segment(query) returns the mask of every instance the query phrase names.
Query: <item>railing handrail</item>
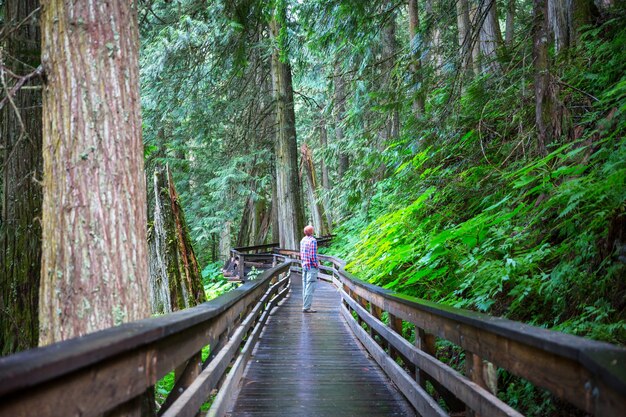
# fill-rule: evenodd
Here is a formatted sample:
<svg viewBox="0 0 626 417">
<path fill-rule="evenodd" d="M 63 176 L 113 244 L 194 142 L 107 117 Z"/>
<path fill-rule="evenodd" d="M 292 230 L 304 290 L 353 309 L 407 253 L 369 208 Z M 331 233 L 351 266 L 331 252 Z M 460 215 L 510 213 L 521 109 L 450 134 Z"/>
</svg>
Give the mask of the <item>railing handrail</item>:
<svg viewBox="0 0 626 417">
<path fill-rule="evenodd" d="M 268 243 L 270 244 L 255 245 L 242 247 L 238 247 L 232 248 L 231 252 L 232 251 L 239 253 L 245 253 L 251 251 L 262 249 L 266 249 L 277 248 L 279 247 L 279 243 Z"/>
<path fill-rule="evenodd" d="M 599 352 L 620 354 L 622 369 L 626 370 L 626 349 L 607 343 L 543 328 L 507 319 L 469 310 L 461 309 L 406 295 L 382 288 L 361 280 L 343 269 L 339 269 L 338 273 L 348 280 L 372 293 L 379 295 L 386 299 L 396 301 L 405 305 L 481 329 L 509 339 L 513 340 L 575 360 L 594 360 L 586 355 L 590 352 L 595 353 Z M 626 378 L 616 382 L 620 391 L 626 396 Z M 608 370 L 598 363 L 594 364 L 600 369 Z M 621 363 L 616 363 L 616 367 Z"/>
<path fill-rule="evenodd" d="M 256 245 L 240 247 L 235 247 L 231 249 L 231 252 L 235 252 L 239 254 L 262 249 L 280 248 L 280 244 L 277 242 L 273 243 Z M 334 235 L 327 235 L 316 237 L 318 242 L 325 243 L 331 241 Z"/>
<path fill-rule="evenodd" d="M 498 365 L 497 356 L 481 345 L 480 334 L 505 339 L 510 344 L 516 343 L 558 359 L 568 360 L 579 365 L 581 370 L 589 374 L 590 380 L 581 381 L 580 392 L 587 394 L 588 398 L 584 399 L 578 398 L 576 394 L 558 395 L 588 411 L 597 409 L 594 405 L 583 406 L 585 402 L 594 402 L 601 395 L 607 401 L 606 390 L 613 391 L 626 404 L 626 351 L 624 347 L 546 329 L 482 313 L 452 307 L 394 292 L 361 280 L 345 270 L 345 261 L 332 256 L 320 255 L 320 260 L 333 263 L 333 269 L 342 284 L 352 286 L 358 296 L 364 296 L 369 302 L 376 301 L 377 306 L 403 320 L 417 325 L 431 332 L 436 336 L 449 340 L 465 349 L 469 345 L 478 347 L 474 353 Z M 448 321 L 452 329 L 432 323 L 416 320 L 419 313 L 426 317 Z M 453 327 L 465 327 L 469 334 L 457 338 L 455 332 L 461 334 L 460 330 Z M 540 386 L 542 381 L 538 381 L 530 375 L 524 374 L 521 376 Z M 292 251 L 281 250 L 279 252 L 297 259 L 297 255 Z M 519 358 L 520 362 L 534 359 L 530 358 Z M 473 336 L 477 339 L 475 344 L 470 343 Z M 613 394 L 609 394 L 611 401 L 616 399 Z M 520 372 L 511 371 L 516 375 Z"/>
</svg>

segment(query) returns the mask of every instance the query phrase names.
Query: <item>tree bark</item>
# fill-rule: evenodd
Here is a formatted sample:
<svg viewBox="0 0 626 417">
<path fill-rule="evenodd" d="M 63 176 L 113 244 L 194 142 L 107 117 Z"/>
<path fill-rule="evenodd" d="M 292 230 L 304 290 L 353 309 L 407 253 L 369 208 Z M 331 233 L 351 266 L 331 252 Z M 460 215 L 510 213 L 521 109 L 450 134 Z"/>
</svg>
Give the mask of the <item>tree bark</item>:
<svg viewBox="0 0 626 417">
<path fill-rule="evenodd" d="M 425 11 L 427 16 L 428 28 L 428 40 L 427 38 L 428 49 L 427 60 L 434 66 L 436 74 L 440 73 L 443 65 L 442 44 L 442 34 L 435 11 L 435 4 L 438 4 L 433 0 L 425 0 Z"/>
<path fill-rule="evenodd" d="M 279 226 L 278 213 L 278 206 L 277 187 L 275 179 L 272 183 L 272 199 L 271 216 L 272 242 L 280 242 Z"/>
<path fill-rule="evenodd" d="M 475 76 L 482 73 L 481 61 L 480 46 L 480 34 L 482 22 L 482 19 L 479 12 L 479 4 L 472 3 L 469 9 L 469 13 L 471 28 L 471 45 L 472 65 Z"/>
<path fill-rule="evenodd" d="M 332 217 L 330 203 L 331 184 L 330 179 L 328 166 L 323 157 L 320 161 L 321 165 L 323 196 L 322 200 L 324 207 L 324 212 L 326 216 L 326 221 L 329 226 L 329 229 L 332 228 Z M 319 138 L 320 148 L 324 150 L 327 146 L 328 139 L 327 130 L 325 122 L 325 119 L 322 119 L 320 123 L 320 134 Z"/>
<path fill-rule="evenodd" d="M 458 41 L 461 58 L 460 62 L 461 70 L 465 71 L 469 68 L 471 68 L 472 62 L 471 50 L 473 43 L 471 33 L 471 29 L 468 0 L 457 0 L 456 3 L 457 19 L 458 37 Z"/>
<path fill-rule="evenodd" d="M 223 262 L 230 258 L 231 240 L 231 231 L 232 221 L 225 221 L 220 233 L 219 248 L 219 260 Z"/>
<path fill-rule="evenodd" d="M 535 75 L 534 79 L 535 103 L 535 116 L 538 135 L 538 150 L 541 155 L 547 155 L 546 145 L 551 139 L 550 118 L 552 109 L 549 88 L 550 79 L 548 53 L 548 14 L 547 5 L 544 0 L 533 0 L 534 29 L 533 38 L 533 51 L 534 69 Z"/>
<path fill-rule="evenodd" d="M 272 75 L 275 99 L 277 108 L 276 123 L 277 129 L 275 147 L 276 166 L 277 204 L 279 229 L 279 242 L 281 247 L 288 249 L 297 249 L 299 245 L 299 238 L 304 227 L 304 215 L 302 195 L 298 172 L 296 131 L 291 68 L 287 57 L 281 61 L 281 51 L 275 48 L 272 52 Z M 283 7 L 276 10 L 275 15 L 271 23 L 271 32 L 274 39 L 278 40 L 281 28 L 279 22 L 286 22 L 286 11 Z M 286 55 L 286 51 L 282 51 L 282 55 Z"/>
<path fill-rule="evenodd" d="M 304 142 L 301 147 L 302 175 L 306 181 L 307 194 L 312 222 L 315 230 L 318 235 L 323 236 L 330 234 L 330 225 L 326 222 L 326 218 L 323 205 L 318 197 L 318 183 L 315 171 L 313 156 L 311 150 Z"/>
<path fill-rule="evenodd" d="M 117 0 L 105 2 L 86 0 L 77 3 L 66 0 L 43 0 L 42 5 L 42 54 L 47 83 L 43 91 L 43 153 L 44 157 L 43 240 L 40 298 L 40 344 L 44 345 L 146 317 L 150 315 L 148 280 L 146 225 L 146 189 L 143 165 L 139 88 L 137 16 L 132 2 Z"/>
<path fill-rule="evenodd" d="M 205 296 L 199 266 L 192 245 L 184 215 L 169 167 L 155 167 L 154 174 L 155 215 L 149 238 L 150 296 L 152 308 L 152 313 L 167 313 L 180 310 L 194 306 L 205 301 Z"/>
<path fill-rule="evenodd" d="M 412 59 L 411 66 L 411 70 L 413 78 L 414 90 L 413 111 L 416 116 L 424 114 L 425 106 L 423 79 L 421 72 L 422 65 L 421 60 L 421 48 L 417 33 L 420 24 L 418 4 L 417 0 L 408 0 L 409 27 L 410 47 Z"/>
<path fill-rule="evenodd" d="M 514 34 L 514 23 L 516 7 L 516 3 L 515 0 L 508 0 L 507 5 L 507 11 L 505 31 L 505 43 L 508 48 L 512 45 Z"/>
<path fill-rule="evenodd" d="M 496 0 L 480 0 L 479 17 L 483 19 L 480 29 L 480 46 L 482 70 L 486 72 L 499 72 L 501 68 L 498 59 L 498 51 L 502 46 L 503 42 L 497 15 L 497 7 Z"/>
<path fill-rule="evenodd" d="M 554 47 L 557 54 L 568 48 L 570 45 L 570 28 L 568 22 L 570 18 L 570 12 L 566 0 L 547 0 L 548 8 L 547 10 L 549 26 L 554 40 Z"/>
<path fill-rule="evenodd" d="M 548 0 L 548 18 L 550 30 L 554 40 L 555 53 L 559 54 L 564 52 L 577 43 L 579 28 L 584 25 L 589 24 L 597 10 L 593 0 Z"/>
<path fill-rule="evenodd" d="M 2 214 L 0 220 L 0 337 L 1 343 L 0 354 L 5 355 L 38 346 L 38 305 L 41 262 L 41 225 L 40 221 L 42 200 L 41 186 L 36 181 L 41 179 L 42 161 L 42 129 L 41 94 L 39 90 L 20 89 L 12 100 L 14 105 L 7 104 L 0 115 L 1 126 L 0 131 L 4 154 L 0 162 L 3 172 Z M 39 5 L 39 0 L 7 0 L 4 6 L 5 32 L 10 34 L 6 40 L 4 53 L 0 50 L 0 62 L 15 74 L 24 75 L 32 72 L 40 63 L 40 32 L 38 14 L 33 14 Z M 42 81 L 38 77 L 25 85 L 29 87 Z M 3 80 L 8 81 L 6 75 L 2 73 Z"/>
<path fill-rule="evenodd" d="M 395 64 L 395 60 L 394 58 L 398 49 L 398 44 L 396 38 L 396 31 L 395 12 L 390 17 L 388 22 L 383 29 L 383 56 L 387 59 L 385 64 L 387 89 L 390 93 L 390 98 L 392 102 L 396 101 L 393 85 L 393 72 Z M 391 113 L 388 117 L 388 124 L 385 142 L 392 138 L 395 138 L 399 136 L 400 123 L 399 120 L 399 112 L 397 106 L 393 103 Z M 391 1 L 388 6 L 393 8 L 393 1 Z M 387 143 L 382 145 L 386 147 Z"/>
<path fill-rule="evenodd" d="M 345 79 L 341 73 L 341 69 L 338 62 L 335 64 L 334 85 L 334 107 L 335 129 L 335 136 L 339 150 L 338 155 L 338 176 L 340 180 L 342 179 L 349 168 L 349 158 L 346 150 L 345 137 L 343 126 L 343 119 L 345 116 L 345 104 L 346 100 L 345 83 Z"/>
<path fill-rule="evenodd" d="M 169 193 L 163 193 L 164 185 L 164 176 L 162 172 L 159 172 L 158 167 L 154 167 L 152 176 L 153 182 L 153 192 L 151 193 L 154 208 L 152 209 L 151 222 L 148 232 L 149 282 L 151 310 L 153 314 L 160 314 L 172 312 L 171 301 L 169 269 L 170 259 L 172 256 L 170 249 L 172 236 L 168 236 L 167 229 L 168 219 L 172 218 L 167 214 L 171 212 L 171 206 L 168 202 Z"/>
</svg>

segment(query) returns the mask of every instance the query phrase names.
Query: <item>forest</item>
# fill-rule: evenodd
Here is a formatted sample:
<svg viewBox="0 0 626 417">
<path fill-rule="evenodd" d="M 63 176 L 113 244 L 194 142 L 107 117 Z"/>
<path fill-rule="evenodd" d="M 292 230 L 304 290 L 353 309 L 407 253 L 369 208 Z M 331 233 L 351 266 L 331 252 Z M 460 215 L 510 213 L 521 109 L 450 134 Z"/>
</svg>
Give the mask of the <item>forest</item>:
<svg viewBox="0 0 626 417">
<path fill-rule="evenodd" d="M 0 344 L 2 356 L 200 303 L 235 287 L 221 275 L 232 248 L 276 242 L 284 249 L 297 249 L 305 224 L 313 224 L 317 236 L 334 236 L 324 252 L 347 260 L 346 270 L 368 282 L 403 294 L 619 345 L 626 345 L 626 9 L 620 0 L 215 0 L 108 0 L 0 0 Z M 521 383 L 501 396 L 531 415 L 563 415 L 549 395 Z M 454 349 L 442 344 L 439 351 L 456 361 Z"/>
</svg>

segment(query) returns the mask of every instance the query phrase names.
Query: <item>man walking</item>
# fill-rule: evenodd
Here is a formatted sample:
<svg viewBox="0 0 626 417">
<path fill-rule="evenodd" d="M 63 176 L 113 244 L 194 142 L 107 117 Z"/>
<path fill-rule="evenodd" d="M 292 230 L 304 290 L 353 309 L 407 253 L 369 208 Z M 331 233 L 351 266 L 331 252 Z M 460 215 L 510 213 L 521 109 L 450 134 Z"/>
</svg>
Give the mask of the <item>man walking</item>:
<svg viewBox="0 0 626 417">
<path fill-rule="evenodd" d="M 314 230 L 313 226 L 309 225 L 304 228 L 304 237 L 300 243 L 300 253 L 302 264 L 303 299 L 303 313 L 314 313 L 318 311 L 311 309 L 312 302 L 319 270 L 319 263 L 317 255 L 317 241 L 313 236 Z"/>
</svg>

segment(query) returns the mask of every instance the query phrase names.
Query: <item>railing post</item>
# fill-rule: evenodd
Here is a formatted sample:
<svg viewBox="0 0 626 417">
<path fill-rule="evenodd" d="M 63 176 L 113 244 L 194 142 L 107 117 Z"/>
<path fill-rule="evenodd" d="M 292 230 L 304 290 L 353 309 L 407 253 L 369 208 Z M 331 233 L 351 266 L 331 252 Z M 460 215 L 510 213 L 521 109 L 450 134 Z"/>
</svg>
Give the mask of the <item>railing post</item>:
<svg viewBox="0 0 626 417">
<path fill-rule="evenodd" d="M 389 313 L 389 327 L 401 336 L 403 329 L 402 319 L 395 316 Z M 393 348 L 390 343 L 388 346 L 390 357 L 395 361 L 396 361 L 398 357 L 398 352 Z"/>
<path fill-rule="evenodd" d="M 367 310 L 368 308 L 368 301 L 365 299 L 357 295 L 353 295 L 353 297 L 358 303 L 360 305 L 365 309 Z M 357 320 L 360 326 L 361 324 L 361 327 L 364 321 L 357 313 Z"/>
<path fill-rule="evenodd" d="M 382 317 L 382 308 L 377 306 L 372 303 L 370 303 L 370 312 L 376 319 L 380 321 Z M 371 327 L 370 329 L 370 337 L 375 340 L 375 337 L 376 333 Z"/>
<path fill-rule="evenodd" d="M 439 383 L 439 382 L 432 378 L 420 369 L 416 369 L 416 381 L 424 388 L 426 388 L 426 381 L 429 381 L 444 400 L 452 412 L 464 411 L 466 409 L 465 404 Z M 417 348 L 434 357 L 436 357 L 436 339 L 435 335 L 425 332 L 423 329 L 416 327 L 415 343 Z"/>
<path fill-rule="evenodd" d="M 239 271 L 239 277 L 242 281 L 245 280 L 245 262 L 244 255 L 243 253 L 239 253 L 239 262 L 238 267 Z"/>
<path fill-rule="evenodd" d="M 466 376 L 473 382 L 486 389 L 496 396 L 497 394 L 497 369 L 492 363 L 485 361 L 480 357 L 472 352 L 466 351 L 465 354 Z M 487 417 L 468 409 L 466 413 L 467 417 Z"/>
<path fill-rule="evenodd" d="M 415 333 L 415 344 L 417 348 L 434 357 L 436 353 L 435 336 L 431 334 L 427 333 L 422 329 L 416 326 Z M 416 380 L 422 388 L 426 387 L 427 374 L 420 369 L 416 369 Z"/>
<path fill-rule="evenodd" d="M 409 374 L 415 372 L 415 366 L 405 357 L 399 352 L 395 349 L 394 349 L 390 343 L 388 347 L 390 355 L 395 362 L 399 358 L 401 358 L 403 362 L 405 368 L 409 370 Z M 403 333 L 403 320 L 400 318 L 392 314 L 389 314 L 389 327 L 399 335 L 404 338 Z"/>
</svg>

